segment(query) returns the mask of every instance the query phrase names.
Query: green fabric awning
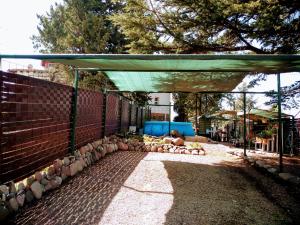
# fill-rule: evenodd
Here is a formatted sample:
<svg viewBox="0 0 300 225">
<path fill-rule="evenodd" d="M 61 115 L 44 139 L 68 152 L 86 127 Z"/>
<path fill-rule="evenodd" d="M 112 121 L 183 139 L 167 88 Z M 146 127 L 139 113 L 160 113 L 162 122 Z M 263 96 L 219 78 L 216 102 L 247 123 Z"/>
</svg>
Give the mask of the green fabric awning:
<svg viewBox="0 0 300 225">
<path fill-rule="evenodd" d="M 0 55 L 0 58 L 23 58 L 38 59 L 56 63 L 61 63 L 85 70 L 92 70 L 103 71 L 114 83 L 118 87 L 119 91 L 134 91 L 157 92 L 181 92 L 222 91 L 231 91 L 241 82 L 246 74 L 253 73 L 269 73 L 300 72 L 300 55 L 117 55 L 103 55 L 79 54 L 73 55 L 56 54 L 52 55 Z"/>
</svg>

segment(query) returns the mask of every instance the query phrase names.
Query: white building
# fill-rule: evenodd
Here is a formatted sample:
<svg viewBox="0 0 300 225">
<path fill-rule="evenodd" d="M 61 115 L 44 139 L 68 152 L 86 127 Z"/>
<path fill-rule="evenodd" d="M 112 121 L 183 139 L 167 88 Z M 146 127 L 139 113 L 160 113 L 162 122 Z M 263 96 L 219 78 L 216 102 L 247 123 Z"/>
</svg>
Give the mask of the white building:
<svg viewBox="0 0 300 225">
<path fill-rule="evenodd" d="M 171 94 L 167 93 L 152 93 L 151 95 L 150 93 L 151 101 L 149 101 L 149 102 L 151 113 L 151 120 L 165 121 L 169 121 L 169 114 L 170 110 L 168 105 L 172 104 L 171 103 Z M 158 106 L 160 105 L 165 105 L 163 106 Z M 159 105 L 157 106 L 154 105 Z"/>
</svg>

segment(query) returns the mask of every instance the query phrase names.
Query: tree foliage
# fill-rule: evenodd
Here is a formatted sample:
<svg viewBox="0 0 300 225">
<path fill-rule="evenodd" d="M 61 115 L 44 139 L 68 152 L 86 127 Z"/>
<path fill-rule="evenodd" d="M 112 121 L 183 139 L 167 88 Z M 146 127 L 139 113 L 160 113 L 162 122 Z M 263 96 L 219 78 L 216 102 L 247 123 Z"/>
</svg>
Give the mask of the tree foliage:
<svg viewBox="0 0 300 225">
<path fill-rule="evenodd" d="M 64 0 L 63 4 L 57 4 L 53 7 L 51 7 L 49 12 L 45 15 L 38 15 L 39 23 L 38 29 L 39 35 L 31 37 L 36 48 L 45 53 L 72 53 L 95 54 L 103 53 L 107 54 L 122 53 L 126 53 L 126 49 L 125 45 L 127 42 L 124 35 L 119 31 L 118 27 L 111 22 L 110 15 L 117 14 L 123 9 L 123 4 L 117 1 L 105 0 Z M 81 79 L 79 83 L 80 87 L 96 90 L 108 88 L 116 89 L 112 83 L 101 73 L 93 73 L 81 72 Z M 143 94 L 137 94 L 130 96 L 140 104 L 147 102 L 147 95 Z M 67 68 L 62 69 L 57 72 L 63 73 Z M 68 81 L 72 82 L 71 77 L 67 77 Z M 72 77 L 74 73 L 67 73 Z"/>
<path fill-rule="evenodd" d="M 120 26 L 123 32 L 129 40 L 128 48 L 131 53 L 156 53 L 167 54 L 174 53 L 183 54 L 185 53 L 190 54 L 214 52 L 239 53 L 274 54 L 297 53 L 300 48 L 300 1 L 296 0 L 248 0 L 244 1 L 236 0 L 199 0 L 195 1 L 187 0 L 123 0 L 124 8 L 121 14 L 112 15 L 112 19 L 115 24 Z M 187 106 L 186 99 L 189 97 L 185 94 L 174 95 L 175 99 L 175 109 L 179 114 L 177 119 L 186 120 L 187 111 L 182 108 Z M 265 74 L 261 74 L 250 82 L 249 87 L 254 87 L 259 81 L 267 79 Z"/>
<path fill-rule="evenodd" d="M 120 26 L 125 35 L 130 39 L 129 47 L 131 52 L 138 53 L 150 53 L 154 52 L 169 53 L 189 53 L 218 52 L 249 51 L 260 54 L 293 53 L 299 51 L 300 45 L 300 18 L 299 20 L 300 13 L 299 8 L 300 4 L 298 0 L 248 0 L 244 1 L 234 0 L 199 0 L 195 1 L 187 0 L 128 0 L 123 1 L 125 5 L 123 13 L 112 15 L 114 23 Z"/>
</svg>

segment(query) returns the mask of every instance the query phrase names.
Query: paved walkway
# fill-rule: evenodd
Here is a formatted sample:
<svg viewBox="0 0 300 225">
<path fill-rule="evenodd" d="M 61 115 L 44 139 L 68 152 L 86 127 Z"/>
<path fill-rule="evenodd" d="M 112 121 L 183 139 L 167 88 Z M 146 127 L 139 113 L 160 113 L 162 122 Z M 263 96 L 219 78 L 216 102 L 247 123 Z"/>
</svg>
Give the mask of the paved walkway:
<svg viewBox="0 0 300 225">
<path fill-rule="evenodd" d="M 217 149 L 213 149 L 205 156 L 184 155 L 161 153 L 117 152 L 109 155 L 68 182 L 64 184 L 61 188 L 50 193 L 41 200 L 20 212 L 12 223 L 19 224 L 89 224 L 93 225 L 134 224 L 152 225 L 163 224 L 173 225 L 184 224 L 228 224 L 232 225 L 239 224 L 290 224 L 291 221 L 285 212 L 268 199 L 258 190 L 252 182 L 245 178 L 241 172 L 242 163 L 237 159 L 231 156 L 227 156 Z"/>
</svg>

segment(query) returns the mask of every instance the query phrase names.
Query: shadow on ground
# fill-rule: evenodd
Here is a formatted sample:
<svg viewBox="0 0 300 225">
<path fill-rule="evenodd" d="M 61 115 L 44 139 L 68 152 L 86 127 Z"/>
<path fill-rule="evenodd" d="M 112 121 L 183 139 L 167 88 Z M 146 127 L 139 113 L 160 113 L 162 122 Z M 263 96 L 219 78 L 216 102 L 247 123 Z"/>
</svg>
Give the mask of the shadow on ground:
<svg viewBox="0 0 300 225">
<path fill-rule="evenodd" d="M 58 189 L 48 194 L 38 201 L 25 208 L 16 215 L 13 219 L 9 221 L 9 224 L 59 224 L 63 225 L 74 224 L 85 224 L 94 225 L 98 224 L 105 210 L 123 184 L 139 163 L 147 154 L 142 152 L 117 152 L 107 156 L 92 166 L 86 169 L 75 177 L 69 180 Z"/>
<path fill-rule="evenodd" d="M 164 165 L 173 188 L 174 198 L 171 209 L 167 212 L 165 225 L 194 224 L 228 224 L 232 225 L 253 224 L 266 224 L 270 225 L 277 224 L 292 224 L 292 221 L 286 213 L 263 195 L 255 186 L 255 184 L 241 175 L 241 169 L 235 166 L 225 162 L 220 164 L 210 165 L 182 162 L 163 161 Z"/>
</svg>

